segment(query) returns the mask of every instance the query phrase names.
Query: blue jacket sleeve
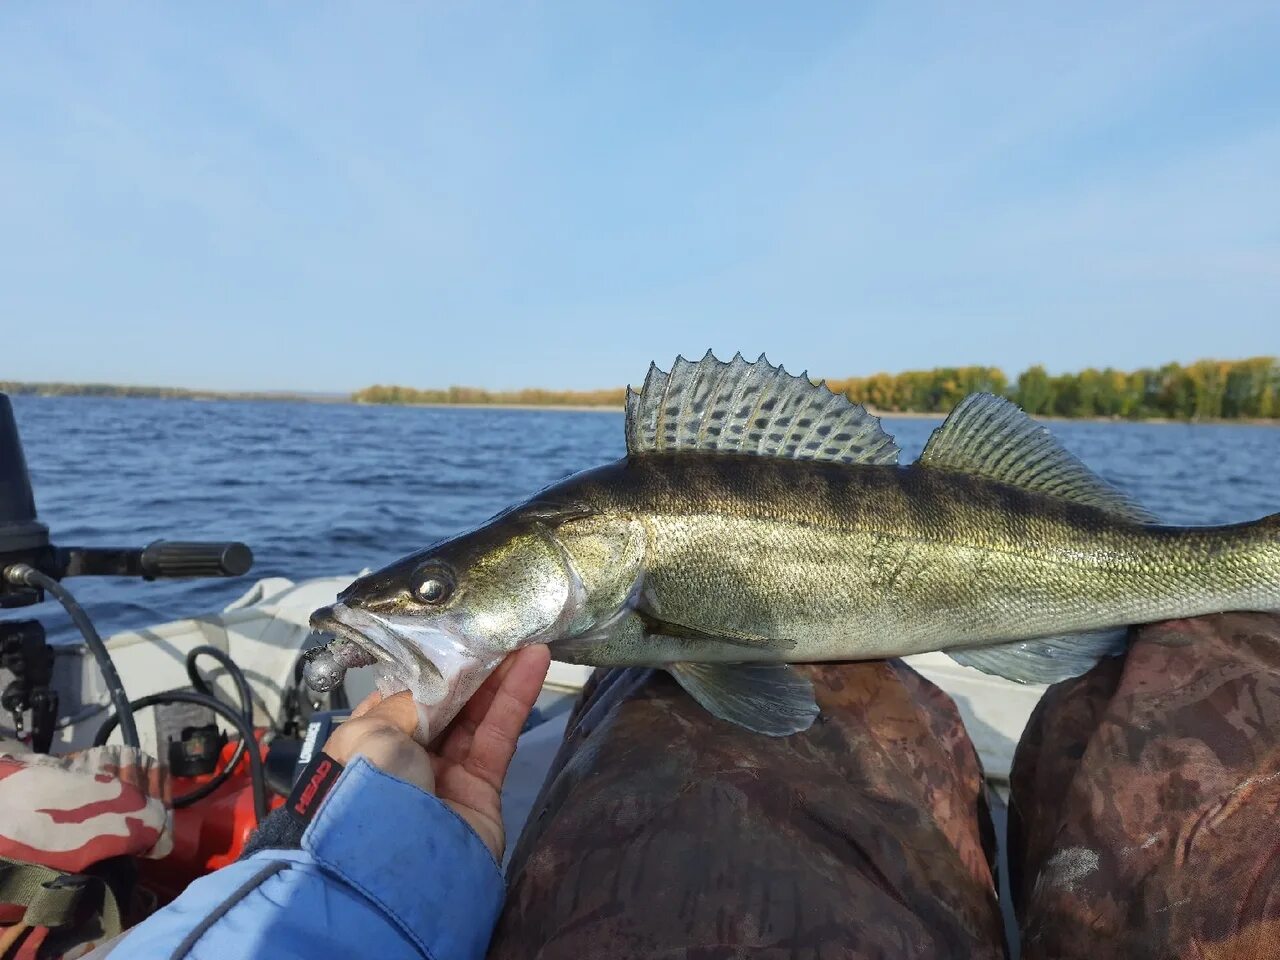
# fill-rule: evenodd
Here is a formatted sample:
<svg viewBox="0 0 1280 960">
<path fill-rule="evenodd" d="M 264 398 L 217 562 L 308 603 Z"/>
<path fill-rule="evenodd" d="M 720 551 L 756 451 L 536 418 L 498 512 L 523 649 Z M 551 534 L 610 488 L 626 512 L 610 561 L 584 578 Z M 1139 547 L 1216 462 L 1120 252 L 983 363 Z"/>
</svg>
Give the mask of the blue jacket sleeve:
<svg viewBox="0 0 1280 960">
<path fill-rule="evenodd" d="M 433 960 L 481 960 L 503 902 L 503 883 L 498 866 L 472 829 L 436 798 L 357 759 L 345 769 L 302 838 L 302 850 L 263 850 L 193 883 L 178 899 L 126 934 L 109 952 L 110 959 L 155 958 L 228 960 L 232 958 L 427 957 Z"/>
</svg>

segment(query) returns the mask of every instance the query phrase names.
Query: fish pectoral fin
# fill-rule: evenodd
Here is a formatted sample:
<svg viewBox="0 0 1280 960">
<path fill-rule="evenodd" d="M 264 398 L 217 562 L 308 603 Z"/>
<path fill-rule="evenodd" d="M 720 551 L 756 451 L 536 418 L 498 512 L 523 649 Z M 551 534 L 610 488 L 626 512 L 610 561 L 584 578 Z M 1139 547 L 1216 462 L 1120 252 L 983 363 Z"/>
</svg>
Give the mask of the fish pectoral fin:
<svg viewBox="0 0 1280 960">
<path fill-rule="evenodd" d="M 714 716 L 755 732 L 771 736 L 785 736 L 808 729 L 819 714 L 811 682 L 785 664 L 719 664 L 685 662 L 670 664 L 665 667 L 690 696 Z"/>
<path fill-rule="evenodd" d="M 1038 638 L 987 646 L 947 650 L 947 654 L 959 663 L 996 676 L 1022 683 L 1053 683 L 1083 674 L 1104 657 L 1121 655 L 1127 647 L 1128 627 L 1090 632 Z"/>
<path fill-rule="evenodd" d="M 643 624 L 646 632 L 651 635 L 675 638 L 684 641 L 697 641 L 710 643 L 725 644 L 751 649 L 785 652 L 793 650 L 797 645 L 795 640 L 754 635 L 738 632 L 728 632 L 721 630 L 713 633 L 661 619 L 641 607 L 634 611 Z"/>
</svg>

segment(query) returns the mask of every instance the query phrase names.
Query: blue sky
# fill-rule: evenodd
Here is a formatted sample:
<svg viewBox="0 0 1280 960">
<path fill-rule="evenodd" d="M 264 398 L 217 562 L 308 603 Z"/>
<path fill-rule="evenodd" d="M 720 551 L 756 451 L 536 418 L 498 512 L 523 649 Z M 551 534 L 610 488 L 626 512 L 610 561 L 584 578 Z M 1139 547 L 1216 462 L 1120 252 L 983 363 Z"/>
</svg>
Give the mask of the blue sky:
<svg viewBox="0 0 1280 960">
<path fill-rule="evenodd" d="M 368 384 L 597 387 L 640 380 L 650 359 L 742 349 L 829 377 L 967 362 L 1063 369 L 1280 353 L 1280 8 L 1275 3 L 938 4 L 594 3 L 78 5 L 12 2 L 0 8 L 0 380 L 84 380 L 229 388 L 345 390 Z"/>
</svg>

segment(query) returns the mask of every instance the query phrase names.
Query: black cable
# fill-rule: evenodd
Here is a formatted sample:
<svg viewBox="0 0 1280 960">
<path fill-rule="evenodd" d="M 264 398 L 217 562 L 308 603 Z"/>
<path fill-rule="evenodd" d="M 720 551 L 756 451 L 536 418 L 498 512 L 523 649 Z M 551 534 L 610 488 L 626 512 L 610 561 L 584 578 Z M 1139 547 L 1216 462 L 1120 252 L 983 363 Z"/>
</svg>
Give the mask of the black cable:
<svg viewBox="0 0 1280 960">
<path fill-rule="evenodd" d="M 133 713 L 122 683 L 109 652 L 88 616 L 69 591 L 54 579 L 26 564 L 20 562 L 5 569 L 5 577 L 14 583 L 43 589 L 59 601 L 83 636 L 101 671 L 115 710 L 115 718 L 121 728 L 123 742 L 128 746 L 139 749 L 140 743 Z"/>
<path fill-rule="evenodd" d="M 207 656 L 217 661 L 228 673 L 236 686 L 243 715 L 251 728 L 253 727 L 253 707 L 251 689 L 242 671 L 226 653 L 208 644 L 191 648 L 186 657 L 186 670 L 189 678 L 197 691 L 211 697 L 217 696 L 195 666 L 200 656 Z M 186 807 L 211 794 L 226 782 L 233 773 L 248 747 L 248 742 L 242 738 L 222 770 L 217 772 L 211 780 L 189 792 L 173 799 L 172 803 L 175 808 Z"/>
<path fill-rule="evenodd" d="M 186 656 L 186 669 L 188 676 L 196 690 L 209 696 L 217 696 L 195 666 L 196 660 L 202 656 L 207 656 L 217 661 L 230 676 L 237 689 L 242 714 L 251 722 L 253 717 L 253 706 L 251 689 L 240 667 L 223 651 L 210 645 L 201 645 L 191 649 Z"/>
<path fill-rule="evenodd" d="M 174 690 L 145 696 L 128 704 L 132 711 L 163 704 L 178 702 L 195 704 L 213 711 L 233 725 L 246 743 L 256 742 L 251 723 L 230 706 L 211 696 L 193 691 Z M 254 796 L 255 817 L 259 823 L 266 817 L 268 810 L 265 776 L 260 751 L 251 748 L 248 753 Z M 106 719 L 95 736 L 93 746 L 104 746 L 117 724 L 117 718 L 113 716 Z"/>
</svg>

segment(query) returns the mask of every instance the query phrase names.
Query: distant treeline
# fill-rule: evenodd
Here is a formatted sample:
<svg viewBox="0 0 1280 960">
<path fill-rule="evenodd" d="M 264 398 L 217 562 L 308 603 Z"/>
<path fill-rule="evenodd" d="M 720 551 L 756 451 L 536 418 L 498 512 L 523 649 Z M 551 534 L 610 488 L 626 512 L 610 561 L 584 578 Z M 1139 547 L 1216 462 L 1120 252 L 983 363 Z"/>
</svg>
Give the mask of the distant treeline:
<svg viewBox="0 0 1280 960">
<path fill-rule="evenodd" d="M 237 392 L 184 389 L 186 388 L 72 383 L 38 383 L 7 381 L 0 381 L 0 392 L 12 395 L 122 397 L 173 399 L 222 400 L 275 400 L 342 401 L 348 399 L 345 395 L 332 395 L 279 392 Z"/>
<path fill-rule="evenodd" d="M 1108 368 L 1053 375 L 1037 364 L 1011 381 L 999 367 L 953 367 L 827 381 L 831 389 L 882 412 L 946 413 L 971 392 L 989 392 L 1007 396 L 1032 414 L 1073 418 L 1098 417 L 1137 419 L 1280 419 L 1280 360 L 1269 356 L 1238 361 L 1203 360 L 1184 367 L 1175 363 L 1128 372 Z M 623 388 L 591 391 L 524 390 L 499 393 L 470 387 L 424 390 L 393 386 L 371 386 L 352 395 L 355 402 L 390 404 L 448 404 L 622 407 L 625 392 Z"/>
<path fill-rule="evenodd" d="M 1000 369 L 989 367 L 944 368 L 830 381 L 829 386 L 851 398 L 881 411 L 945 413 L 970 392 L 983 391 L 1006 395 L 1032 414 L 1074 418 L 1097 417 L 1136 419 L 1160 418 L 1182 420 L 1280 418 L 1280 360 L 1271 356 L 1237 361 L 1202 360 L 1186 366 L 1174 363 L 1128 372 L 1108 368 L 1053 375 L 1038 365 L 1026 370 L 1012 384 Z"/>
<path fill-rule="evenodd" d="M 375 385 L 353 393 L 352 400 L 359 403 L 390 404 L 448 404 L 469 405 L 622 407 L 625 399 L 625 388 L 607 389 L 588 391 L 560 391 L 541 389 L 527 389 L 495 392 L 473 387 L 455 386 L 442 389 L 416 389 L 404 387 Z"/>
</svg>

